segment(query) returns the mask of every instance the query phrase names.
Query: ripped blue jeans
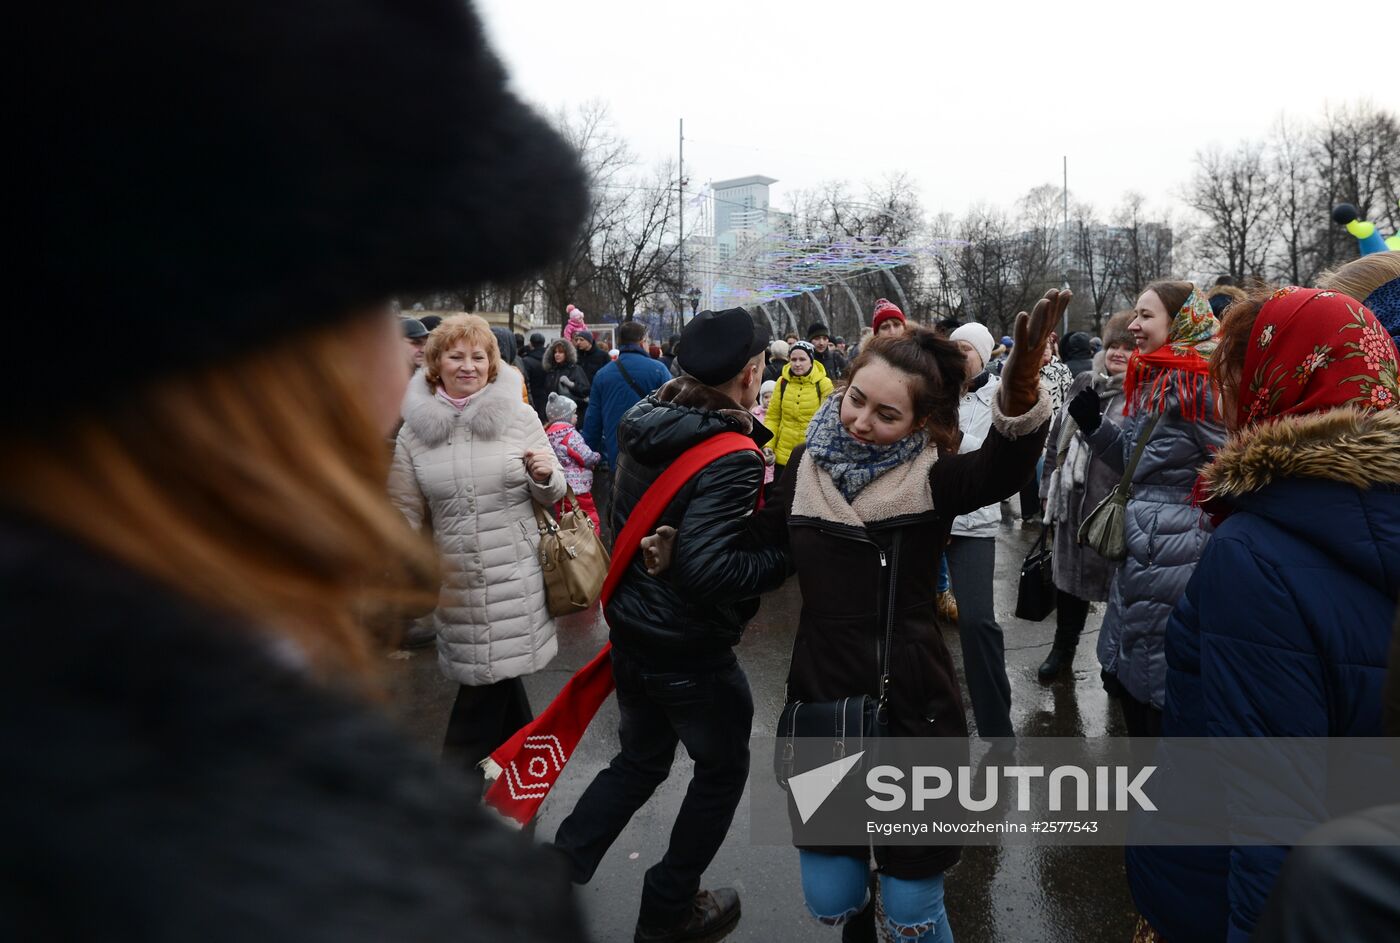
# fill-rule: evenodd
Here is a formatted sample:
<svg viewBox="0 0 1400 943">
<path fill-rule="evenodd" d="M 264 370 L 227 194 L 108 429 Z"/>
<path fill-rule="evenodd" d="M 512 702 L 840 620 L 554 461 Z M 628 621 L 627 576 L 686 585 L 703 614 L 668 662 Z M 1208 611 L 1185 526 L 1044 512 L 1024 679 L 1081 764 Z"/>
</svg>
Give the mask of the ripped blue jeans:
<svg viewBox="0 0 1400 943">
<path fill-rule="evenodd" d="M 858 858 L 799 850 L 803 893 L 808 909 L 821 923 L 838 927 L 862 910 L 868 901 L 869 871 L 867 862 Z M 879 876 L 888 933 L 892 939 L 912 943 L 954 943 L 944 904 L 944 885 L 943 874 L 932 877 L 910 880 Z"/>
</svg>

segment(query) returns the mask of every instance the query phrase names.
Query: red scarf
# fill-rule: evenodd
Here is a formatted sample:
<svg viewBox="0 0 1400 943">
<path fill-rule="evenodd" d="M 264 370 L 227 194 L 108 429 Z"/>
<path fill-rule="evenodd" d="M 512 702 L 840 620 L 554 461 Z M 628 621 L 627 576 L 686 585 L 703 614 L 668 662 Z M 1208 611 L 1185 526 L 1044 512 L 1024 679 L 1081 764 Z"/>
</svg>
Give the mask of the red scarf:
<svg viewBox="0 0 1400 943">
<path fill-rule="evenodd" d="M 1210 393 L 1209 358 L 1216 346 L 1215 337 L 1219 324 L 1204 297 L 1194 289 L 1173 319 L 1166 344 L 1146 355 L 1136 350 L 1131 356 L 1124 382 L 1124 415 L 1133 415 L 1142 412 L 1161 414 L 1169 407 L 1169 393 L 1175 392 L 1182 418 L 1190 423 L 1209 418 Z"/>
</svg>

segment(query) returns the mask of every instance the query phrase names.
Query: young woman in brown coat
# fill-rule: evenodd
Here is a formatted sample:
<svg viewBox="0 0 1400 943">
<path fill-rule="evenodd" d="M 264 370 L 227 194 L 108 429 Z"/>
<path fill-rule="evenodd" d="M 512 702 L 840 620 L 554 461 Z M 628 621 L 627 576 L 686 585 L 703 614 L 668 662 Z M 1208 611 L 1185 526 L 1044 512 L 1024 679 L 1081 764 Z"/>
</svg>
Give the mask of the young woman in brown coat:
<svg viewBox="0 0 1400 943">
<path fill-rule="evenodd" d="M 849 370 L 844 388 L 831 396 L 811 421 L 806 444 L 795 449 L 789 463 L 794 478 L 788 510 L 791 545 L 804 600 L 788 680 L 788 699 L 814 703 L 861 695 L 879 696 L 882 670 L 888 675 L 885 736 L 966 738 L 968 730 L 953 663 L 936 618 L 937 564 L 955 518 L 1015 493 L 1034 469 L 1051 416 L 1050 402 L 1037 383 L 1041 357 L 1070 292 L 1052 291 L 1016 324 L 1017 340 L 993 408 L 992 428 L 979 450 L 957 455 L 958 411 L 966 361 L 957 346 L 922 329 L 870 340 Z M 890 934 L 900 940 L 952 941 L 942 901 L 942 874 L 960 855 L 956 847 L 873 847 Z M 867 924 L 874 939 L 867 848 L 801 849 L 802 881 L 809 909 L 822 924 L 847 926 L 848 937 Z M 888 666 L 878 664 L 887 633 L 892 637 Z"/>
</svg>

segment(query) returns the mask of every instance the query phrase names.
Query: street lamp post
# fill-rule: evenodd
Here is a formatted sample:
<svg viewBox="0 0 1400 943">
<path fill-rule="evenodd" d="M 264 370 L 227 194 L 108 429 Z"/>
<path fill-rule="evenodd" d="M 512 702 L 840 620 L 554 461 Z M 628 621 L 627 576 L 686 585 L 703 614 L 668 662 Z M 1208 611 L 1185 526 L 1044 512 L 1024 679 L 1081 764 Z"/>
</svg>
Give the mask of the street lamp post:
<svg viewBox="0 0 1400 943">
<path fill-rule="evenodd" d="M 699 302 L 701 298 L 701 293 L 698 287 L 691 287 L 684 295 L 685 299 L 689 301 L 691 309 L 693 319 L 697 312 Z"/>
</svg>

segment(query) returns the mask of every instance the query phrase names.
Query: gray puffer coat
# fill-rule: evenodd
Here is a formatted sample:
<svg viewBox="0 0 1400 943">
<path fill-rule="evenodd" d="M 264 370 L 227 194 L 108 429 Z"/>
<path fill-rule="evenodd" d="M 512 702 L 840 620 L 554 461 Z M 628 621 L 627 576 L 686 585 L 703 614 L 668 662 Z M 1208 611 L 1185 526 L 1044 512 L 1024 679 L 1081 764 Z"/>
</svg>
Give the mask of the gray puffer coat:
<svg viewBox="0 0 1400 943">
<path fill-rule="evenodd" d="M 1055 585 L 1061 590 L 1084 600 L 1103 601 L 1108 598 L 1111 581 L 1118 565 L 1078 541 L 1078 532 L 1085 517 L 1108 495 L 1121 479 L 1122 471 L 1113 469 L 1094 456 L 1086 438 L 1068 414 L 1067 409 L 1061 409 L 1052 425 L 1042 474 L 1041 493 L 1048 519 L 1054 524 L 1053 568 Z M 1104 423 L 1120 424 L 1123 420 L 1122 375 L 1111 377 L 1096 370 L 1078 374 L 1067 394 L 1067 402 L 1091 386 L 1099 395 Z"/>
<path fill-rule="evenodd" d="M 542 669 L 558 653 L 554 622 L 548 612 L 538 553 L 538 532 L 532 504 L 551 505 L 563 497 L 567 486 L 535 411 L 521 399 L 522 377 L 514 368 L 501 364 L 496 379 L 471 398 L 461 413 L 430 391 L 420 371 L 410 383 L 403 405 L 404 423 L 398 435 L 389 483 L 390 498 L 416 529 L 430 519 L 444 571 L 435 620 L 440 668 L 449 679 L 477 687 Z M 544 485 L 530 480 L 522 457 L 527 450 L 544 455 L 556 467 Z"/>
<path fill-rule="evenodd" d="M 1206 515 L 1191 503 L 1191 492 L 1199 472 L 1226 438 L 1223 426 L 1213 418 L 1191 423 L 1182 418 L 1176 392 L 1168 393 L 1162 417 L 1157 423 L 1133 477 L 1133 494 L 1126 509 L 1126 557 L 1113 578 L 1097 652 L 1104 670 L 1114 675 L 1133 698 L 1161 710 L 1164 702 L 1166 668 L 1164 647 L 1166 622 L 1202 554 L 1212 528 Z M 1096 456 L 1120 478 L 1149 414 L 1142 411 L 1123 418 L 1121 428 L 1105 420 L 1089 439 Z M 1215 416 L 1213 392 L 1205 415 Z"/>
</svg>

